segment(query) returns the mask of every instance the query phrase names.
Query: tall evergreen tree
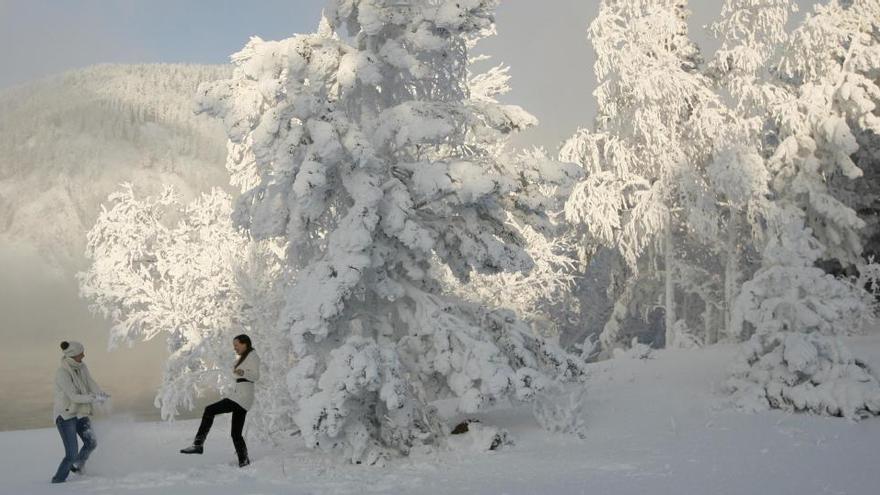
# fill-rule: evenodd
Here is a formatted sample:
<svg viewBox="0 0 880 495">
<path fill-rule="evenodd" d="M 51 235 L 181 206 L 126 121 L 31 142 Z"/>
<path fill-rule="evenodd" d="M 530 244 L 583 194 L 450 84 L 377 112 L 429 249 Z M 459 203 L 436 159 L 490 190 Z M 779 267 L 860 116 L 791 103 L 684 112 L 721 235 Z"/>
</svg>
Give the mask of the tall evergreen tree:
<svg viewBox="0 0 880 495">
<path fill-rule="evenodd" d="M 468 83 L 469 51 L 474 41 L 492 31 L 495 0 L 438 1 L 332 0 L 319 33 L 270 43 L 255 38 L 233 58 L 236 68 L 232 79 L 202 89 L 202 109 L 224 119 L 231 144 L 228 167 L 242 193 L 234 215 L 236 224 L 257 238 L 283 238 L 287 244 L 288 271 L 277 339 L 270 343 L 288 353 L 294 363 L 287 376 L 286 390 L 272 391 L 292 404 L 276 421 L 297 423 L 309 446 L 341 446 L 352 461 L 376 462 L 390 448 L 406 453 L 415 444 L 432 441 L 442 429 L 427 402 L 448 394 L 459 398 L 460 410 L 472 411 L 503 398 L 529 399 L 552 377 L 574 377 L 584 373 L 580 362 L 537 336 L 511 312 L 487 310 L 445 294 L 431 269 L 444 264 L 463 282 L 472 274 L 528 270 L 533 264 L 518 233 L 507 223 L 509 212 L 543 215 L 515 199 L 522 179 L 512 174 L 493 149 L 506 135 L 533 123 L 535 119 L 518 107 L 470 96 Z"/>
</svg>

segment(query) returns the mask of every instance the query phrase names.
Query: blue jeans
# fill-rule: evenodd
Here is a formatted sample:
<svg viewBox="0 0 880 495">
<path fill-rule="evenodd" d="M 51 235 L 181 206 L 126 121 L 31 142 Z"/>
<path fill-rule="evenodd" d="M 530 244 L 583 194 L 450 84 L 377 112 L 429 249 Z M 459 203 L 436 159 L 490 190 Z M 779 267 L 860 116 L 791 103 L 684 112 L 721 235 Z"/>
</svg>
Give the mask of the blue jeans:
<svg viewBox="0 0 880 495">
<path fill-rule="evenodd" d="M 65 456 L 61 462 L 55 475 L 52 479 L 52 483 L 60 483 L 65 481 L 68 476 L 72 466 L 76 465 L 81 469 L 91 453 L 98 445 L 88 417 L 78 418 L 72 418 L 65 420 L 58 416 L 55 421 L 62 439 L 65 451 Z M 82 439 L 83 443 L 82 449 L 77 453 L 78 444 L 77 435 Z"/>
</svg>

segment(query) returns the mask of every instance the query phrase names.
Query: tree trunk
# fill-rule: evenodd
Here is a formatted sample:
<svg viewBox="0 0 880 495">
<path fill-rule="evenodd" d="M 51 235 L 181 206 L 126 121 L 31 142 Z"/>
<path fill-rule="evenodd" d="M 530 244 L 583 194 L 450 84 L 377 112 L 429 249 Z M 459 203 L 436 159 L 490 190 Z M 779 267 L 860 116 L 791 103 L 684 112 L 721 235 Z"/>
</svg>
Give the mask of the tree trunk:
<svg viewBox="0 0 880 495">
<path fill-rule="evenodd" d="M 739 277 L 738 268 L 739 255 L 738 242 L 739 214 L 735 209 L 730 209 L 730 214 L 728 224 L 728 236 L 726 246 L 726 262 L 724 280 L 724 312 L 723 317 L 724 333 L 727 337 L 731 335 L 731 327 L 732 309 L 735 298 L 737 294 L 737 282 Z"/>
<path fill-rule="evenodd" d="M 672 224 L 671 213 L 667 213 L 667 220 L 664 232 L 665 270 L 665 347 L 669 348 L 673 347 L 675 340 L 675 324 L 676 318 L 675 314 L 674 299 L 673 260 L 674 260 L 673 245 Z"/>
<path fill-rule="evenodd" d="M 717 341 L 717 318 L 715 318 L 715 312 L 708 299 L 704 299 L 704 310 L 702 315 L 704 326 L 704 340 L 703 345 L 706 346 L 713 344 Z"/>
</svg>

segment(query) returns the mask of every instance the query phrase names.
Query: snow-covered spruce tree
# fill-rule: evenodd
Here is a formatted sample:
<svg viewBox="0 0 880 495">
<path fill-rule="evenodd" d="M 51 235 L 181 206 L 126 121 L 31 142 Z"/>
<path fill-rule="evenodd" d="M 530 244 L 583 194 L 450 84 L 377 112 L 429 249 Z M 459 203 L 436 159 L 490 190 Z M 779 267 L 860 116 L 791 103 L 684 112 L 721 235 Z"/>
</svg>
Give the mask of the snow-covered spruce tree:
<svg viewBox="0 0 880 495">
<path fill-rule="evenodd" d="M 599 14 L 590 27 L 590 35 L 597 57 L 595 71 L 600 84 L 596 92 L 599 113 L 593 131 L 581 130 L 563 146 L 559 159 L 580 163 L 585 167 L 586 179 L 575 187 L 566 205 L 566 216 L 571 221 L 584 224 L 596 242 L 619 250 L 626 262 L 627 273 L 613 313 L 600 339 L 605 347 L 616 344 L 621 322 L 634 302 L 635 287 L 657 272 L 649 267 L 661 254 L 664 274 L 661 292 L 666 319 L 665 346 L 675 346 L 676 312 L 676 273 L 685 274 L 675 256 L 680 243 L 700 238 L 717 239 L 719 211 L 707 181 L 705 166 L 711 156 L 715 133 L 722 129 L 726 116 L 708 79 L 697 71 L 700 56 L 696 46 L 687 38 L 686 2 L 681 0 L 602 1 Z"/>
<path fill-rule="evenodd" d="M 754 332 L 742 350 L 727 384 L 738 406 L 753 410 L 772 408 L 832 415 L 855 419 L 868 415 L 880 414 L 880 384 L 867 367 L 852 355 L 839 337 L 858 330 L 870 314 L 870 300 L 860 287 L 834 277 L 813 265 L 824 250 L 802 222 L 792 221 L 778 235 L 771 237 L 764 255 L 763 265 L 754 278 L 745 284 L 734 308 L 734 318 L 748 324 Z"/>
<path fill-rule="evenodd" d="M 167 187 L 160 195 L 137 198 L 130 184 L 125 184 L 122 189 L 109 197 L 110 209 L 103 208 L 95 225 L 88 234 L 87 257 L 92 261 L 89 269 L 79 275 L 81 295 L 91 301 L 90 310 L 111 320 L 110 347 L 149 340 L 160 335 L 166 335 L 169 354 L 156 402 L 164 418 L 174 417 L 180 407 L 193 408 L 193 398 L 208 389 L 223 388 L 231 383 L 231 377 L 221 373 L 228 367 L 230 339 L 242 329 L 242 301 L 235 278 L 235 257 L 244 251 L 247 240 L 232 228 L 230 198 L 217 188 L 184 206 L 172 187 Z"/>
<path fill-rule="evenodd" d="M 432 267 L 445 264 L 463 282 L 472 274 L 527 270 L 532 264 L 508 218 L 509 211 L 528 210 L 514 195 L 520 183 L 507 172 L 493 149 L 506 135 L 535 121 L 522 109 L 468 96 L 468 47 L 491 29 L 497 0 L 333 0 L 317 34 L 268 43 L 256 38 L 234 57 L 234 78 L 202 89 L 201 108 L 223 119 L 230 139 L 229 168 L 242 193 L 233 218 L 255 238 L 286 237 L 289 278 L 278 329 L 286 338 L 270 343 L 288 353 L 294 363 L 287 376 L 286 397 L 294 406 L 283 419 L 299 426 L 308 446 L 341 447 L 352 462 L 377 462 L 389 449 L 403 452 L 435 438 L 443 429 L 427 402 L 441 396 L 458 396 L 460 410 L 471 411 L 505 398 L 528 400 L 552 377 L 572 378 L 585 372 L 580 362 L 538 337 L 510 311 L 491 311 L 442 293 L 440 283 L 430 275 Z"/>
</svg>

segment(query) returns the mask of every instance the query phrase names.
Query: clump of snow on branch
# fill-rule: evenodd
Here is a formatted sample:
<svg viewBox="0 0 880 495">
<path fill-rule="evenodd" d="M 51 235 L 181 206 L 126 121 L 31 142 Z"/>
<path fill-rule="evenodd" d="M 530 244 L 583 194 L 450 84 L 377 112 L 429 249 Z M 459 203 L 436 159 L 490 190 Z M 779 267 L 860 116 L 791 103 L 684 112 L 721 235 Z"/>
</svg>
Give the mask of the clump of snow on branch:
<svg viewBox="0 0 880 495">
<path fill-rule="evenodd" d="M 468 284 L 459 284 L 448 270 L 443 275 L 444 280 L 454 292 L 470 300 L 482 302 L 491 306 L 512 309 L 521 317 L 529 321 L 536 332 L 551 338 L 559 334 L 559 325 L 566 325 L 566 316 L 572 317 L 578 302 L 570 296 L 578 275 L 575 243 L 562 218 L 562 208 L 575 180 L 581 176 L 580 167 L 551 160 L 542 149 L 537 148 L 522 153 L 509 162 L 513 168 L 511 172 L 525 186 L 518 191 L 517 203 L 533 213 L 509 215 L 507 221 L 523 239 L 526 249 L 534 264 L 529 272 L 506 272 L 490 275 L 474 275 Z"/>
</svg>

